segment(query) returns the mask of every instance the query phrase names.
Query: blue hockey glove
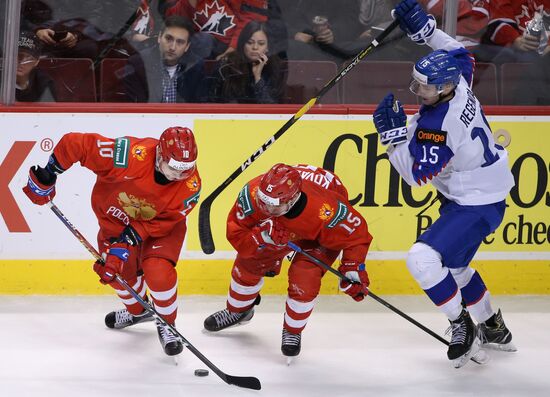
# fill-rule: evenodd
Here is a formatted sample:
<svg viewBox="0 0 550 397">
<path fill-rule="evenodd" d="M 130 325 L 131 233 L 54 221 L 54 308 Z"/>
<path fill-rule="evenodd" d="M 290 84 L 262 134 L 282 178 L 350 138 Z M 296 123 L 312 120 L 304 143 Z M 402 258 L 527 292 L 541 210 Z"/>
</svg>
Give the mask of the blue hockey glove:
<svg viewBox="0 0 550 397">
<path fill-rule="evenodd" d="M 395 8 L 392 12 L 392 15 L 399 21 L 400 27 L 416 44 L 426 44 L 427 40 L 434 34 L 436 27 L 436 22 L 434 17 L 426 13 L 422 7 L 418 4 L 416 0 L 402 0 Z"/>
<path fill-rule="evenodd" d="M 394 98 L 394 94 L 390 93 L 379 104 L 373 115 L 373 120 L 379 136 L 382 145 L 386 145 L 391 144 L 395 145 L 406 142 L 407 138 L 407 133 L 406 122 L 407 118 L 402 106 L 398 100 Z"/>
</svg>

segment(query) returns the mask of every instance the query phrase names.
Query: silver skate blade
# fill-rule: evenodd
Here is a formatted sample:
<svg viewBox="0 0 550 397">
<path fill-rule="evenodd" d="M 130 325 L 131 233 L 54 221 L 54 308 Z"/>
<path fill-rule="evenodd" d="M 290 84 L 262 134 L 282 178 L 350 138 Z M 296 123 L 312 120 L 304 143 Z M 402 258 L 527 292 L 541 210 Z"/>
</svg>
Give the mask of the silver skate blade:
<svg viewBox="0 0 550 397">
<path fill-rule="evenodd" d="M 477 364 L 482 365 L 486 364 L 490 361 L 491 357 L 490 356 L 485 350 L 481 349 L 478 352 L 471 357 L 471 360 Z"/>
<path fill-rule="evenodd" d="M 171 356 L 173 357 L 173 361 L 175 366 L 178 366 L 179 362 L 178 359 L 178 355 L 173 355 L 175 356 Z"/>
<path fill-rule="evenodd" d="M 506 344 L 489 343 L 485 344 L 482 345 L 483 348 L 500 351 L 509 352 L 515 352 L 518 350 L 513 342 L 510 342 Z"/>
<path fill-rule="evenodd" d="M 471 360 L 469 359 L 477 355 L 481 348 L 481 343 L 480 338 L 476 337 L 473 342 L 471 347 L 469 351 L 462 356 L 456 359 L 452 360 L 452 361 L 454 368 L 460 368 L 466 364 L 467 364 L 469 360 Z M 477 363 L 478 362 L 474 360 L 474 362 L 476 362 Z"/>
<path fill-rule="evenodd" d="M 290 366 L 293 361 L 293 358 L 295 357 L 288 356 L 286 359 L 286 365 L 289 366 Z"/>
</svg>

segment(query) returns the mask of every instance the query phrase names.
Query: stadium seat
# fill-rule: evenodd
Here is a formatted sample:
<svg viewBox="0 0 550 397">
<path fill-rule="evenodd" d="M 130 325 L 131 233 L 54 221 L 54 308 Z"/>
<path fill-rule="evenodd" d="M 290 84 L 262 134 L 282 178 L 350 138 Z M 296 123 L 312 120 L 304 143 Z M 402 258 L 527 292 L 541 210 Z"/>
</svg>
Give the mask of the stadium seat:
<svg viewBox="0 0 550 397">
<path fill-rule="evenodd" d="M 100 71 L 99 98 L 100 102 L 128 102 L 128 99 L 125 90 L 123 81 L 127 59 L 121 58 L 106 58 L 101 63 Z"/>
<path fill-rule="evenodd" d="M 474 73 L 473 92 L 478 99 L 482 106 L 485 105 L 498 105 L 499 103 L 498 99 L 497 74 L 497 69 L 495 65 L 491 63 L 476 62 Z"/>
<path fill-rule="evenodd" d="M 303 104 L 312 98 L 316 96 L 326 83 L 336 76 L 338 71 L 335 63 L 328 61 L 302 61 L 292 60 L 288 62 L 288 74 L 284 103 L 292 103 Z M 340 103 L 340 89 L 339 84 L 335 84 L 321 99 L 318 103 L 325 104 L 336 104 Z"/>
<path fill-rule="evenodd" d="M 374 61 L 364 60 L 355 66 L 342 80 L 343 103 L 348 104 L 378 104 L 390 91 L 404 104 L 418 104 L 417 97 L 409 91 L 409 86 L 411 78 L 411 74 L 414 64 L 410 62 L 386 61 Z"/>
<path fill-rule="evenodd" d="M 47 74 L 54 82 L 58 102 L 96 102 L 96 93 L 95 78 L 92 60 L 85 58 L 44 58 L 39 61 L 38 68 Z"/>
<path fill-rule="evenodd" d="M 529 68 L 533 65 L 529 63 L 505 63 L 501 65 L 500 81 L 501 93 L 501 105 L 513 105 L 517 104 L 517 90 L 529 73 Z"/>
</svg>

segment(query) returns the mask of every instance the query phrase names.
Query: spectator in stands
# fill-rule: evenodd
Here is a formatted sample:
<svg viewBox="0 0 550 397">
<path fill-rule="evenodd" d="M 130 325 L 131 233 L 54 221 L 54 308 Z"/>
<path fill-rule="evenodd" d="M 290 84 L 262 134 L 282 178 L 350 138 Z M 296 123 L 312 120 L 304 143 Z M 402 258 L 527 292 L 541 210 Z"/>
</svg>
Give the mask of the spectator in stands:
<svg viewBox="0 0 550 397">
<path fill-rule="evenodd" d="M 265 104 L 281 102 L 286 76 L 281 67 L 281 59 L 275 54 L 269 54 L 269 40 L 265 22 L 251 21 L 242 30 L 237 43 L 237 49 L 221 61 L 211 81 L 210 100 L 216 102 L 243 103 L 258 103 Z"/>
<path fill-rule="evenodd" d="M 137 0 L 103 0 L 99 2 L 95 0 L 22 0 L 21 9 L 21 28 L 34 31 L 43 45 L 42 54 L 50 57 L 73 58 L 89 58 L 96 62 L 98 56 L 106 46 L 114 50 L 107 55 L 111 57 L 125 57 L 134 52 L 125 39 L 117 40 L 117 44 L 111 42 L 115 35 L 125 24 L 136 10 L 138 4 Z"/>
<path fill-rule="evenodd" d="M 132 55 L 129 59 L 124 82 L 130 102 L 160 102 L 164 103 L 187 102 L 199 102 L 203 100 L 202 89 L 204 81 L 203 61 L 199 58 L 188 52 L 193 31 L 192 23 L 185 18 L 178 16 L 172 16 L 167 18 L 157 40 L 158 45 L 147 48 L 140 53 Z"/>
<path fill-rule="evenodd" d="M 532 64 L 522 80 L 518 85 L 514 95 L 518 105 L 550 105 L 550 43 L 548 39 L 550 8 L 550 0 L 490 0 L 489 14 L 490 22 L 486 34 L 483 39 L 483 45 L 479 46 L 474 55 L 480 60 L 497 63 L 527 62 Z M 539 37 L 532 35 L 527 28 L 527 24 L 535 18 L 543 16 L 544 29 L 548 32 L 541 32 Z"/>
<path fill-rule="evenodd" d="M 489 21 L 489 0 L 458 0 L 457 25 L 457 30 L 455 39 L 471 51 L 480 44 L 481 38 L 484 34 L 487 28 Z M 445 0 L 422 0 L 418 2 L 423 6 L 427 13 L 432 14 L 437 20 L 438 25 L 442 26 L 441 22 L 443 17 L 445 5 Z"/>
<path fill-rule="evenodd" d="M 533 19 L 537 13 L 548 16 L 550 12 L 550 0 L 492 0 L 489 4 L 489 25 L 482 41 L 483 45 L 476 54 L 477 58 L 483 61 L 489 61 L 497 63 L 512 62 L 536 62 L 541 55 L 537 52 L 540 42 L 538 38 L 526 32 L 526 24 Z M 542 55 L 547 55 L 550 51 L 547 43 Z"/>
<path fill-rule="evenodd" d="M 391 11 L 398 1 L 394 0 L 297 0 L 285 12 L 289 20 L 289 31 L 291 38 L 289 45 L 289 59 L 326 60 L 340 63 L 353 57 L 369 45 L 376 36 L 392 22 Z M 417 59 L 418 46 L 411 45 L 409 40 L 401 40 L 405 36 L 396 30 L 386 39 L 386 43 L 392 41 L 391 48 L 382 46 L 373 54 L 376 59 L 399 60 Z"/>
<path fill-rule="evenodd" d="M 232 0 L 159 0 L 159 13 L 164 16 L 177 15 L 185 16 L 194 22 L 195 29 L 200 33 L 194 36 L 192 51 L 203 58 L 220 60 L 236 50 L 240 33 L 249 21 L 254 20 L 267 23 L 271 41 L 271 53 L 286 57 L 287 42 L 288 36 L 286 26 L 282 19 L 281 10 L 276 0 L 244 0 L 240 1 Z"/>
<path fill-rule="evenodd" d="M 51 79 L 37 68 L 40 56 L 40 43 L 33 33 L 29 32 L 22 32 L 19 38 L 18 45 L 18 57 L 16 77 L 16 100 L 24 102 L 53 102 L 55 99 L 55 91 L 53 83 Z"/>
</svg>

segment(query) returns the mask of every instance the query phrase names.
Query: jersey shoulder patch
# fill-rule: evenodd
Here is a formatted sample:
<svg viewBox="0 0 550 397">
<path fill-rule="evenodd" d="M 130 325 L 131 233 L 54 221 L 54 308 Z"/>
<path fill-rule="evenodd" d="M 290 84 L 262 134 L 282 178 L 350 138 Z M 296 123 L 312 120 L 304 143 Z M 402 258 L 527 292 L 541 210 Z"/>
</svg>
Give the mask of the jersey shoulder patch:
<svg viewBox="0 0 550 397">
<path fill-rule="evenodd" d="M 329 228 L 333 228 L 347 216 L 349 210 L 347 206 L 342 202 L 338 200 L 336 208 L 328 203 L 323 203 L 319 211 L 319 217 L 322 221 L 327 222 L 326 227 Z"/>
<path fill-rule="evenodd" d="M 116 138 L 115 141 L 114 155 L 113 159 L 115 168 L 128 168 L 128 160 L 130 149 L 130 142 L 129 138 L 123 137 L 121 138 Z"/>
<path fill-rule="evenodd" d="M 250 189 L 250 185 L 247 183 L 239 193 L 237 201 L 244 215 L 245 216 L 249 216 L 255 212 L 252 202 L 253 198 Z"/>
</svg>

